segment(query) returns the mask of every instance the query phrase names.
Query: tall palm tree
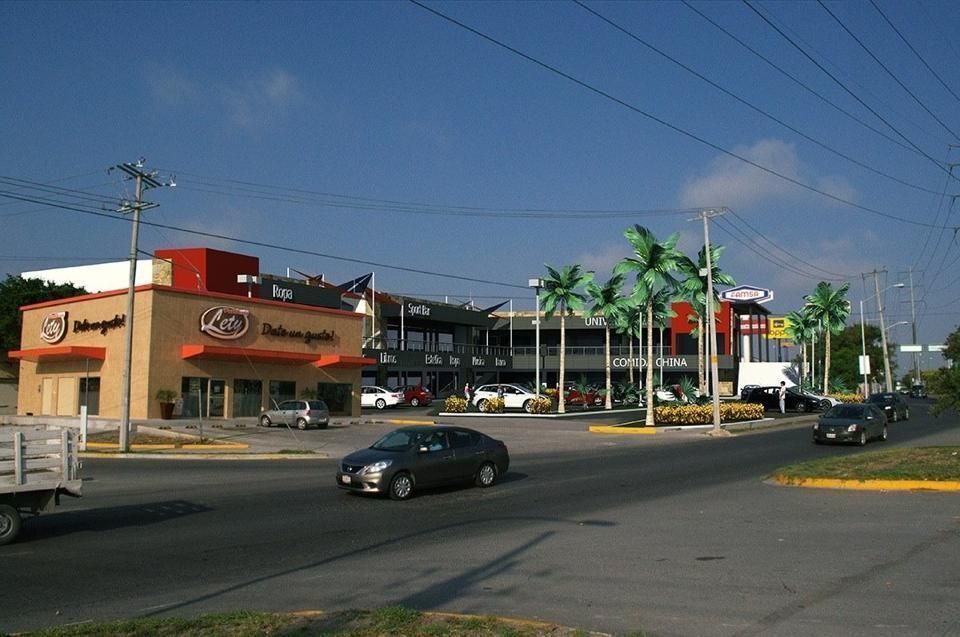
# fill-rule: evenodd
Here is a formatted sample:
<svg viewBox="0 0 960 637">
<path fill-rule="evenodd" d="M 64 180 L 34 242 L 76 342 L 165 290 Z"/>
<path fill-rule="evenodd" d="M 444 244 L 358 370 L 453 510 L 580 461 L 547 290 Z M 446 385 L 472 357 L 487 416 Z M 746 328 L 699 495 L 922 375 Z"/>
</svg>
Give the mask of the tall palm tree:
<svg viewBox="0 0 960 637">
<path fill-rule="evenodd" d="M 642 339 L 642 330 L 644 309 L 639 306 L 634 298 L 631 296 L 626 298 L 625 306 L 615 319 L 614 324 L 615 331 L 620 334 L 626 336 L 628 343 L 628 359 L 630 363 L 628 367 L 628 372 L 629 382 L 632 386 L 634 382 L 634 367 L 633 363 L 634 359 L 633 348 L 634 338 Z"/>
<path fill-rule="evenodd" d="M 588 312 L 588 316 L 603 316 L 605 326 L 605 354 L 606 388 L 605 409 L 612 410 L 612 391 L 610 349 L 610 337 L 611 325 L 615 324 L 619 315 L 626 311 L 629 305 L 629 300 L 621 294 L 624 279 L 623 275 L 615 275 L 602 286 L 592 282 L 586 285 L 586 291 L 592 301 L 592 306 Z"/>
<path fill-rule="evenodd" d="M 803 298 L 808 302 L 807 310 L 813 319 L 819 321 L 820 326 L 825 334 L 824 348 L 825 346 L 823 391 L 826 395 L 829 391 L 829 373 L 831 357 L 831 334 L 838 334 L 844 329 L 845 323 L 850 313 L 850 304 L 846 296 L 850 283 L 845 283 L 835 290 L 829 282 L 820 281 L 813 292 Z"/>
<path fill-rule="evenodd" d="M 706 250 L 704 245 L 699 251 L 696 262 L 686 257 L 681 260 L 680 271 L 683 278 L 680 284 L 683 299 L 689 302 L 697 316 L 698 364 L 698 375 L 699 389 L 702 394 L 705 390 L 705 370 L 704 332 L 708 287 Z M 710 245 L 710 262 L 714 291 L 714 308 L 721 308 L 718 285 L 732 286 L 737 284 L 732 276 L 722 271 L 719 266 L 719 258 L 726 249 L 724 245 Z"/>
<path fill-rule="evenodd" d="M 558 413 L 565 413 L 564 379 L 565 371 L 565 316 L 583 307 L 586 297 L 578 290 L 593 281 L 594 272 L 583 271 L 580 265 L 574 264 L 557 270 L 546 264 L 547 276 L 544 280 L 544 292 L 541 298 L 545 317 L 549 320 L 555 313 L 559 313 L 561 321 L 560 328 L 560 361 L 558 394 L 559 398 Z"/>
<path fill-rule="evenodd" d="M 638 225 L 624 231 L 624 235 L 632 247 L 633 254 L 617 264 L 614 269 L 614 273 L 636 272 L 636 283 L 633 290 L 633 295 L 639 303 L 646 306 L 647 347 L 646 402 L 647 406 L 646 419 L 646 426 L 654 426 L 653 393 L 653 366 L 649 364 L 653 356 L 653 305 L 651 301 L 658 292 L 663 289 L 675 290 L 677 282 L 673 274 L 679 270 L 684 255 L 676 248 L 680 233 L 674 233 L 662 242 L 658 241 L 651 231 Z"/>
<path fill-rule="evenodd" d="M 817 328 L 817 321 L 805 308 L 798 311 L 789 312 L 785 317 L 788 324 L 785 331 L 788 337 L 799 345 L 801 349 L 802 366 L 801 371 L 801 385 L 805 377 L 808 363 L 807 352 L 807 344 L 810 343 Z"/>
<path fill-rule="evenodd" d="M 662 359 L 663 353 L 662 348 L 663 344 L 662 340 L 663 330 L 669 327 L 671 319 L 677 315 L 672 307 L 673 303 L 677 296 L 677 292 L 668 288 L 664 288 L 659 291 L 651 298 L 650 303 L 652 307 L 652 311 L 654 326 L 660 329 L 660 356 Z M 661 364 L 661 386 L 663 372 Z M 652 365 L 652 361 L 648 361 L 648 365 Z"/>
</svg>

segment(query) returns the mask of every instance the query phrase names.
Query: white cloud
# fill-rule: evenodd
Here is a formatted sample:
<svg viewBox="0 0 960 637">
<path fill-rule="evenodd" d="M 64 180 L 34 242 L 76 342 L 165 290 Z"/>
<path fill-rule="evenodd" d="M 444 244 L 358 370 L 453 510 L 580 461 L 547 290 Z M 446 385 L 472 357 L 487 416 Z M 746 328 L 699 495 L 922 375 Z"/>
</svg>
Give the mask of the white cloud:
<svg viewBox="0 0 960 637">
<path fill-rule="evenodd" d="M 573 261 L 580 264 L 584 270 L 595 271 L 598 283 L 604 283 L 611 276 L 614 265 L 629 255 L 629 243 L 624 240 L 619 243 L 600 246 L 595 250 L 580 255 Z"/>
<path fill-rule="evenodd" d="M 685 207 L 725 206 L 732 208 L 744 208 L 763 201 L 799 192 L 798 187 L 783 179 L 733 157 L 723 155 L 712 161 L 706 173 L 688 180 L 681 189 L 680 200 Z M 800 161 L 794 145 L 777 139 L 762 139 L 751 145 L 734 148 L 734 153 L 780 174 L 804 183 L 809 183 L 838 197 L 852 200 L 856 195 L 854 189 L 841 176 L 817 175 Z"/>
</svg>

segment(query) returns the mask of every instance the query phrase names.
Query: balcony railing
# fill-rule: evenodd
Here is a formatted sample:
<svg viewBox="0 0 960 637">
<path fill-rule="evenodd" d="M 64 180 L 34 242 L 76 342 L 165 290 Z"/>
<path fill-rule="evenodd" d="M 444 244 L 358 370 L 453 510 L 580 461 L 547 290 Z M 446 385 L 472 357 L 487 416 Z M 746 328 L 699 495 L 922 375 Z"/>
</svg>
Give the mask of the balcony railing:
<svg viewBox="0 0 960 637">
<path fill-rule="evenodd" d="M 391 338 L 375 339 L 381 343 L 377 346 L 371 338 L 365 344 L 365 348 L 399 351 L 408 351 L 432 353 L 447 353 L 469 355 L 512 356 L 519 357 L 528 356 L 533 358 L 536 354 L 536 346 L 521 347 L 474 345 L 463 343 L 437 343 Z M 605 346 L 566 346 L 566 355 L 571 357 L 586 356 L 605 356 Z M 673 355 L 672 347 L 656 344 L 653 349 L 655 357 L 668 357 Z M 627 346 L 614 346 L 610 349 L 611 357 L 622 357 L 630 355 L 631 349 Z M 545 357 L 557 357 L 560 353 L 560 346 L 541 346 L 541 355 Z M 646 347 L 633 346 L 632 350 L 633 356 L 646 356 Z"/>
</svg>

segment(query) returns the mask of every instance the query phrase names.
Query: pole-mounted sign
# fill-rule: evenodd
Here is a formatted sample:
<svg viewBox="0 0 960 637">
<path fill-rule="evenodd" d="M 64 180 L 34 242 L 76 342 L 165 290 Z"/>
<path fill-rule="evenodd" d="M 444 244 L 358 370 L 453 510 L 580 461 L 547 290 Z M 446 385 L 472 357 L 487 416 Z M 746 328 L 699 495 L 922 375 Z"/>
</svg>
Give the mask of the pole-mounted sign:
<svg viewBox="0 0 960 637">
<path fill-rule="evenodd" d="M 741 285 L 724 291 L 720 293 L 721 300 L 732 302 L 746 302 L 765 303 L 773 300 L 774 294 L 772 290 L 745 285 Z"/>
</svg>

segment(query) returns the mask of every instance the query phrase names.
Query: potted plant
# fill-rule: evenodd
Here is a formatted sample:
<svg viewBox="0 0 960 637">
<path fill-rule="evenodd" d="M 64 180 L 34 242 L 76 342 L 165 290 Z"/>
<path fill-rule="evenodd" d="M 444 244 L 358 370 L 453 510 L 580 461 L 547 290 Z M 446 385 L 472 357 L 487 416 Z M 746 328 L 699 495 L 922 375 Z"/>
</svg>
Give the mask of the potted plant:
<svg viewBox="0 0 960 637">
<path fill-rule="evenodd" d="M 171 419 L 173 414 L 177 393 L 172 390 L 166 389 L 159 389 L 156 395 L 156 398 L 160 403 L 162 419 Z"/>
</svg>

